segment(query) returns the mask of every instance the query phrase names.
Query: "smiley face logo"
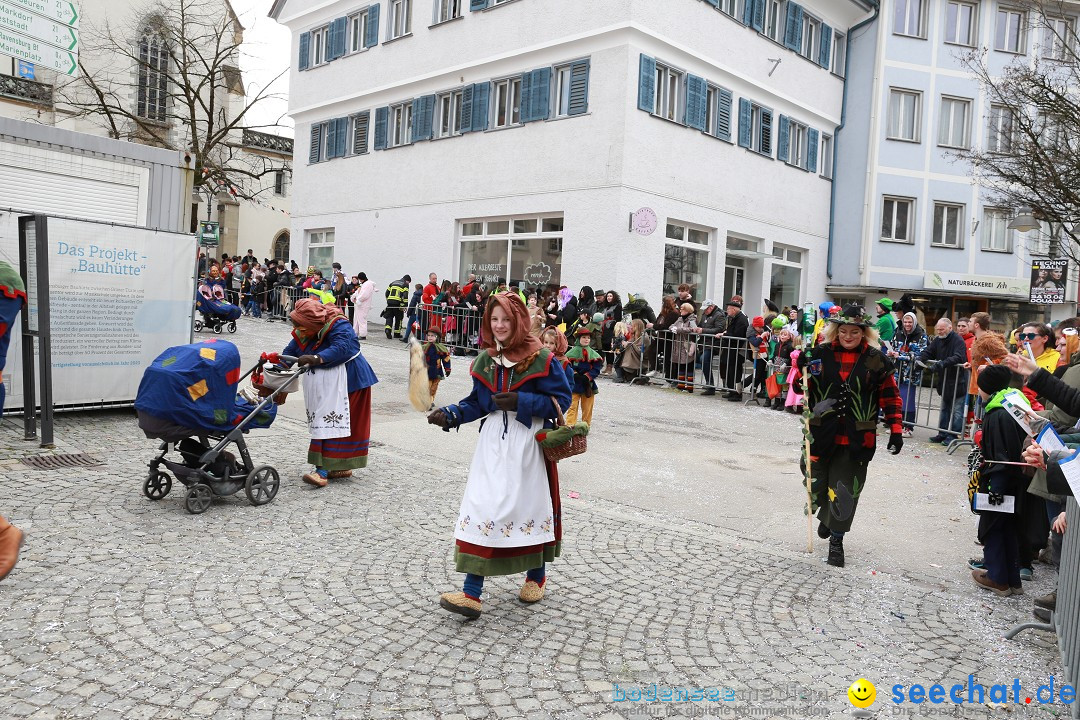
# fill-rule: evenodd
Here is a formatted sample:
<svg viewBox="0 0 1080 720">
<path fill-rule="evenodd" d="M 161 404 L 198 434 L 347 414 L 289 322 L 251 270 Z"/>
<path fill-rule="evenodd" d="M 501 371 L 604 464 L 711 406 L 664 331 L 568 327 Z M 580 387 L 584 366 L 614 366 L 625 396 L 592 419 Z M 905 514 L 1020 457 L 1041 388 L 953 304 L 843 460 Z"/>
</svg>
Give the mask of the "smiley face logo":
<svg viewBox="0 0 1080 720">
<path fill-rule="evenodd" d="M 852 705 L 857 708 L 864 709 L 873 704 L 876 698 L 876 690 L 875 686 L 864 678 L 860 678 L 849 687 L 847 692 L 848 698 Z"/>
</svg>

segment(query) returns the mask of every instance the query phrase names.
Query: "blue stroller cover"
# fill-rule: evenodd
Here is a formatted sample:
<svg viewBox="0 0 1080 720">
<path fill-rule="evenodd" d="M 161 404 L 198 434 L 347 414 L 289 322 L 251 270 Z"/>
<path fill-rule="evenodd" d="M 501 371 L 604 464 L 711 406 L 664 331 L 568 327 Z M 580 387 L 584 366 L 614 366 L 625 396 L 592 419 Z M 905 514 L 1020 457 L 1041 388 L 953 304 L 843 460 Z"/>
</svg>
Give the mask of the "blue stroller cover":
<svg viewBox="0 0 1080 720">
<path fill-rule="evenodd" d="M 227 321 L 233 321 L 239 318 L 241 314 L 241 310 L 239 306 L 226 302 L 225 297 L 224 281 L 220 279 L 206 279 L 200 283 L 196 297 L 196 308 L 199 312 L 219 317 Z"/>
<path fill-rule="evenodd" d="M 190 429 L 209 432 L 227 432 L 255 410 L 255 406 L 237 396 L 237 387 L 241 374 L 239 350 L 232 343 L 215 337 L 200 342 L 169 348 L 156 358 L 144 372 L 135 403 L 136 410 Z M 247 427 L 264 428 L 271 425 L 276 415 L 276 406 L 270 402 Z"/>
</svg>

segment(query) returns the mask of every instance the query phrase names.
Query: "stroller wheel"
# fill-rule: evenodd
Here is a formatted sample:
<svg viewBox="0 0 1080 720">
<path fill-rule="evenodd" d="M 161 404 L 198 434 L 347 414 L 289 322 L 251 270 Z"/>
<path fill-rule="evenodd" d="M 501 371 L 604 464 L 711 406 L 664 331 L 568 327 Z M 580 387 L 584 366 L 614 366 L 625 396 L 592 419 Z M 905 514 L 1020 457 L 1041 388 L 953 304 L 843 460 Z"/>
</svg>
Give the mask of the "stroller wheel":
<svg viewBox="0 0 1080 720">
<path fill-rule="evenodd" d="M 144 495 L 151 500 L 159 500 L 167 496 L 171 489 L 172 485 L 172 479 L 167 473 L 159 471 L 157 472 L 151 472 L 144 483 L 143 490 Z"/>
<path fill-rule="evenodd" d="M 197 332 L 202 331 L 202 330 L 204 326 L 203 322 L 200 320 L 195 320 L 194 323 L 194 330 Z"/>
<path fill-rule="evenodd" d="M 212 502 L 213 493 L 211 489 L 207 484 L 199 483 L 194 485 L 189 489 L 185 499 L 185 506 L 188 512 L 192 514 L 200 514 L 206 511 Z"/>
<path fill-rule="evenodd" d="M 235 321 L 230 321 L 228 324 L 227 328 L 229 333 L 235 333 L 237 329 L 237 326 Z"/>
<path fill-rule="evenodd" d="M 280 480 L 278 471 L 271 466 L 265 465 L 252 470 L 246 479 L 245 492 L 251 504 L 257 506 L 266 504 L 273 500 L 279 488 Z"/>
<path fill-rule="evenodd" d="M 216 334 L 221 334 L 223 329 L 223 324 L 218 322 L 214 324 L 214 328 L 213 329 Z"/>
</svg>

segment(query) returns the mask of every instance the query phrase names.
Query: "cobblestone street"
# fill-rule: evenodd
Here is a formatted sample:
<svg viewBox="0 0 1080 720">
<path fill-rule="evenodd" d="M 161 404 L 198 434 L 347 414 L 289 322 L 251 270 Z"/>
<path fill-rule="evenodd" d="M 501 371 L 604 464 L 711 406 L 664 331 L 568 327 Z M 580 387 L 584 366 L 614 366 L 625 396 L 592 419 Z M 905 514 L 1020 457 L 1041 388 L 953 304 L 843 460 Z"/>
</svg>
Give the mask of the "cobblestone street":
<svg viewBox="0 0 1080 720">
<path fill-rule="evenodd" d="M 899 457 L 876 455 L 842 570 L 825 565 L 823 540 L 808 554 L 798 465 L 799 426 L 796 418 L 757 407 L 602 381 L 589 453 L 560 464 L 566 534 L 563 557 L 550 566 L 548 595 L 535 607 L 517 602 L 521 576 L 494 578 L 485 588 L 484 617 L 469 623 L 438 608 L 438 593 L 461 587 L 453 565 L 452 533 L 477 429 L 440 433 L 407 405 L 407 357 L 402 345 L 374 335 L 363 348 L 376 373 L 370 467 L 319 491 L 301 483 L 307 443 L 300 395 L 292 396 L 272 428 L 248 435 L 254 462 L 274 464 L 282 474 L 281 492 L 271 504 L 254 508 L 240 492 L 195 517 L 184 512 L 182 485 L 158 503 L 142 497 L 141 486 L 156 445 L 142 436 L 130 411 L 58 415 L 53 452 L 22 440 L 21 417 L 7 416 L 0 427 L 0 512 L 28 533 L 20 565 L 0 586 L 0 718 L 297 718 L 629 718 L 643 703 L 613 702 L 613 687 L 733 688 L 734 702 L 647 704 L 656 713 L 710 712 L 728 717 L 852 717 L 845 690 L 861 676 L 878 685 L 877 717 L 892 715 L 888 689 L 894 684 L 963 683 L 971 673 L 985 686 L 1019 680 L 1032 690 L 1060 673 L 1054 636 L 1032 631 L 1005 642 L 1002 631 L 1031 617 L 1031 599 L 1054 588 L 1054 570 L 1039 564 L 1024 597 L 1000 599 L 974 587 L 965 560 L 977 554 L 974 516 L 964 508 L 964 452 L 951 458 L 916 434 Z M 234 340 L 250 366 L 260 350 L 280 350 L 288 339 L 285 325 L 242 318 Z M 42 453 L 90 453 L 102 466 L 46 472 L 29 468 L 19 458 Z M 469 358 L 454 358 L 453 376 L 440 387 L 438 403 L 450 403 L 467 394 Z M 1050 707 L 1010 705 L 1013 716 L 1045 717 Z M 955 706 L 907 705 L 921 713 L 955 716 Z M 999 717 L 1003 711 L 975 704 L 964 717 Z M 771 689 L 780 697 L 745 699 L 747 691 Z"/>
</svg>

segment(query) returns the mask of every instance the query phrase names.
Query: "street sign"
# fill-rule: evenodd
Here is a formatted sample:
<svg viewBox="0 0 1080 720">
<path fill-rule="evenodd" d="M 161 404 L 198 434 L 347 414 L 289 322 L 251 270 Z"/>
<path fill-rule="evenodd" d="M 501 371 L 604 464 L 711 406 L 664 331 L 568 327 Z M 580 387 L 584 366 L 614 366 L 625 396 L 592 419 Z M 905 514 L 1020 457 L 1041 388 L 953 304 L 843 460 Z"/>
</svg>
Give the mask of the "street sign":
<svg viewBox="0 0 1080 720">
<path fill-rule="evenodd" d="M 7 0 L 0 0 L 0 29 L 8 30 L 30 38 L 40 40 L 68 51 L 77 52 L 78 44 L 78 35 L 75 29 L 65 24 L 10 5 Z"/>
<path fill-rule="evenodd" d="M 44 17 L 78 29 L 80 16 L 74 3 L 63 0 L 0 0 L 0 6 L 5 5 L 21 8 L 35 13 Z"/>
<path fill-rule="evenodd" d="M 37 65 L 46 67 L 67 75 L 74 75 L 77 69 L 76 54 L 4 29 L 0 27 L 0 54 L 11 56 Z"/>
</svg>

